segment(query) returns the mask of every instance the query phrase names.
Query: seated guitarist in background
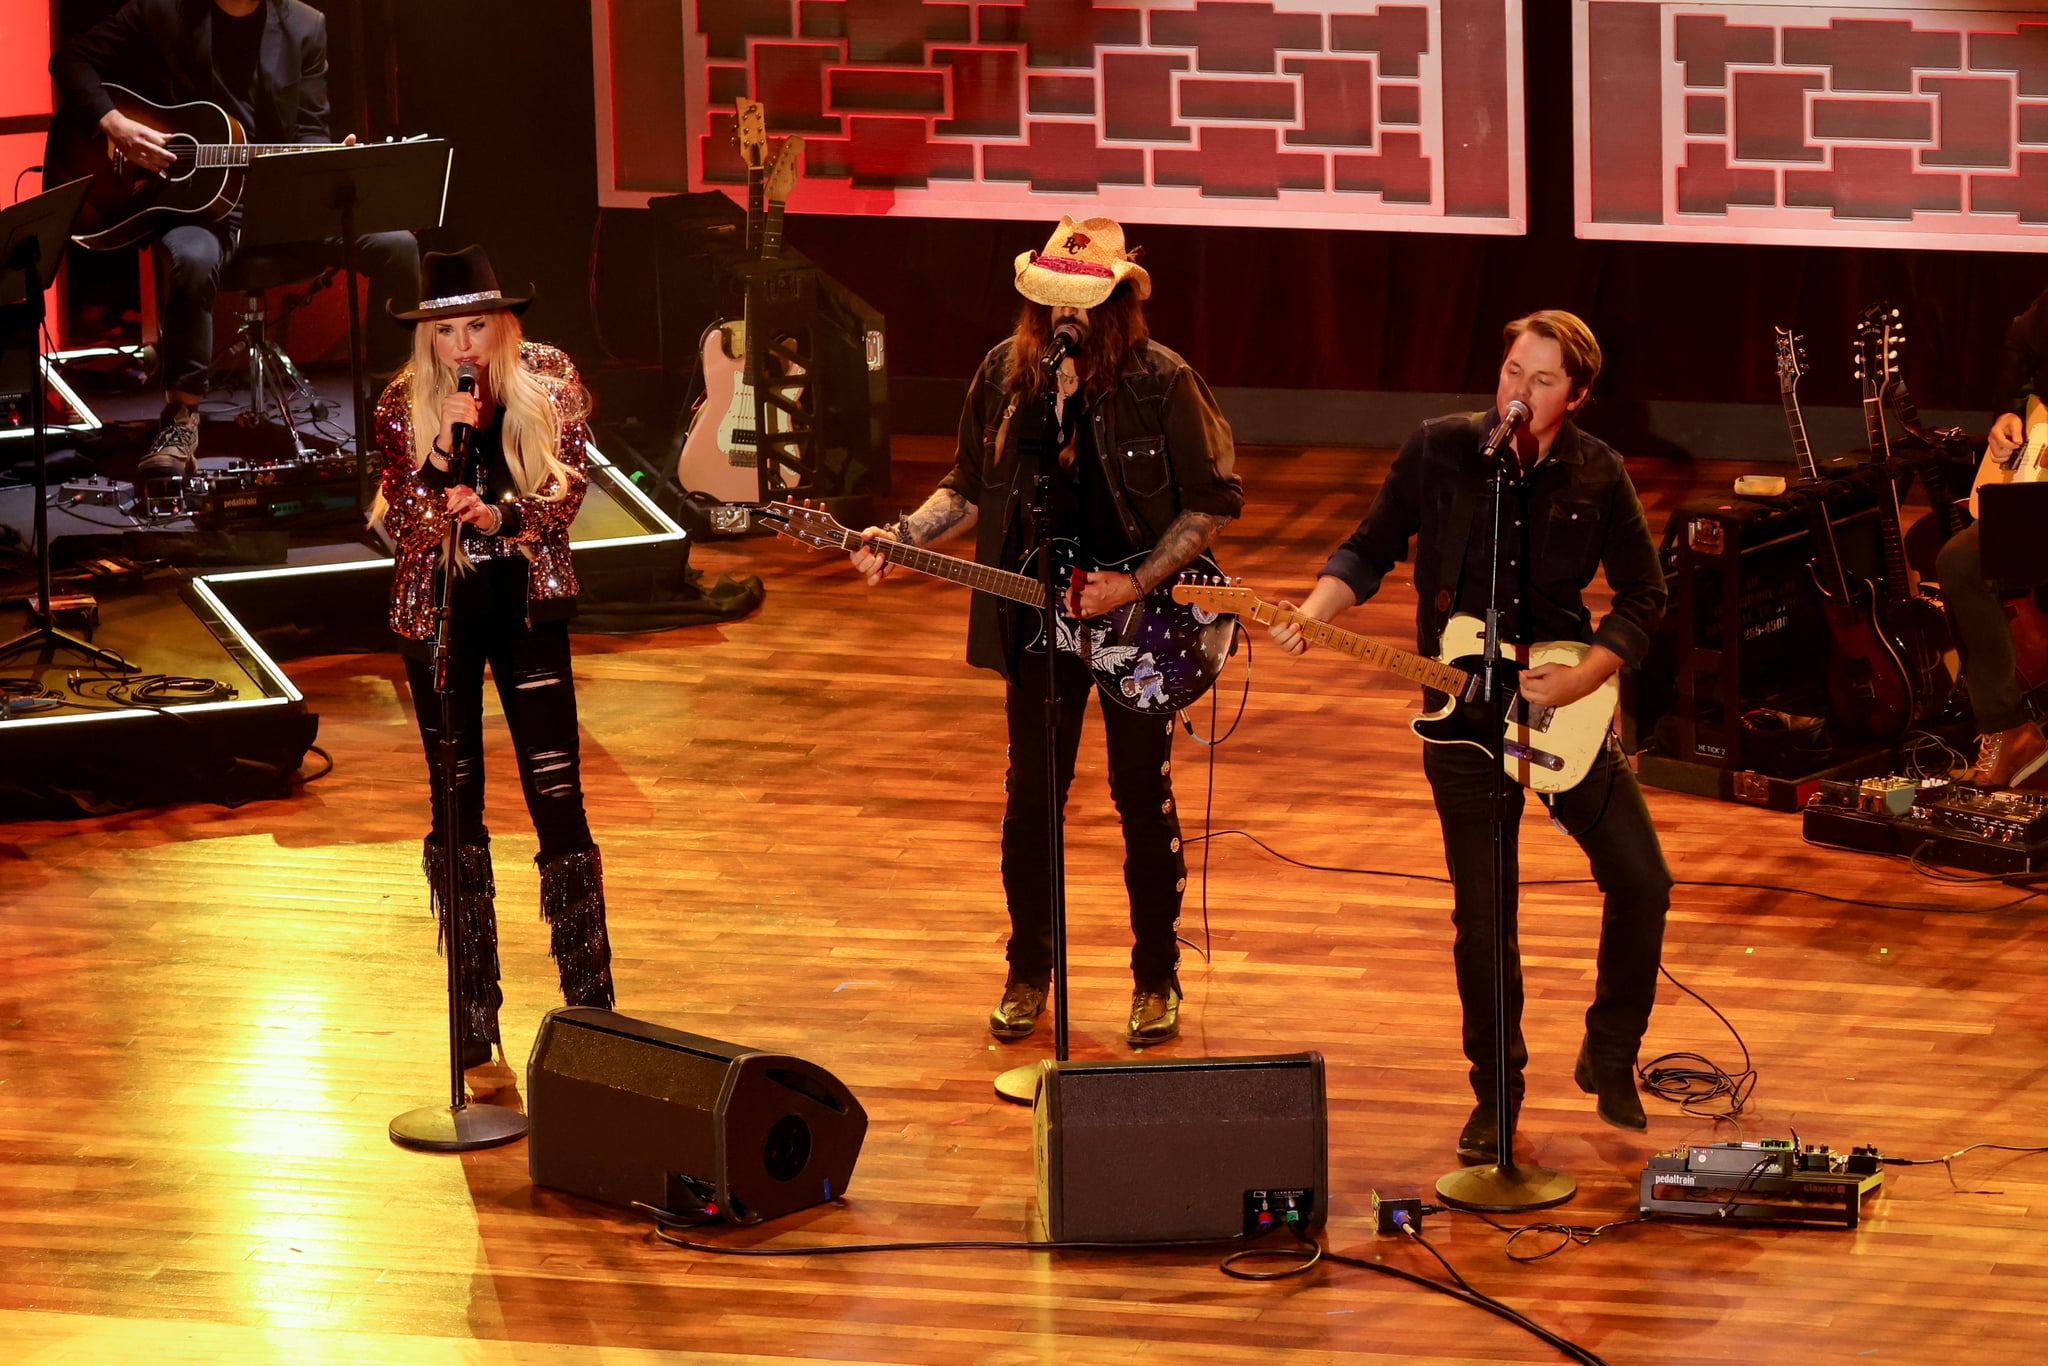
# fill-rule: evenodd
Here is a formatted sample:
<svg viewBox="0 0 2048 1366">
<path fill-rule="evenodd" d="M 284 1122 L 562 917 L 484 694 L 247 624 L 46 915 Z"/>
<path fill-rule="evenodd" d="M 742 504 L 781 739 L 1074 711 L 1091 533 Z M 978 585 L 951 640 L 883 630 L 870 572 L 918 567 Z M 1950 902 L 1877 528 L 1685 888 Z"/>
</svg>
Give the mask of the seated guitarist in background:
<svg viewBox="0 0 2048 1366">
<path fill-rule="evenodd" d="M 1508 325 L 1495 410 L 1429 420 L 1405 442 L 1359 528 L 1330 556 L 1301 611 L 1322 622 L 1372 597 L 1413 540 L 1419 650 L 1433 656 L 1453 614 L 1485 615 L 1493 574 L 1502 584 L 1502 643 L 1591 642 L 1583 663 L 1538 665 L 1521 674 L 1520 694 L 1538 705 L 1562 706 L 1590 695 L 1625 663 L 1642 660 L 1666 604 L 1665 583 L 1641 505 L 1616 451 L 1573 425 L 1601 369 L 1601 352 L 1588 327 L 1570 312 L 1535 312 Z M 1550 800 L 1552 818 L 1585 850 L 1604 897 L 1596 989 L 1574 1075 L 1606 1123 L 1642 1131 L 1647 1121 L 1636 1091 L 1636 1056 L 1654 1001 L 1671 878 L 1636 779 L 1611 735 L 1586 779 Z M 1461 744 L 1426 744 L 1422 762 L 1437 806 L 1453 888 L 1454 966 L 1463 1012 L 1463 1043 L 1477 1104 L 1457 1141 L 1459 1158 L 1468 1164 L 1493 1163 L 1499 1155 L 1492 943 L 1494 857 L 1490 808 L 1501 757 Z M 1507 1027 L 1512 1105 L 1519 1112 L 1527 1054 L 1520 1026 L 1523 994 L 1514 916 L 1522 788 L 1507 785 Z M 1505 537 L 1495 545 L 1491 463 L 1482 458 L 1487 439 L 1516 400 L 1530 413 L 1501 457 L 1515 462 L 1501 523 Z M 1612 609 L 1595 630 L 1581 593 L 1602 568 L 1612 591 Z M 1300 622 L 1285 617 L 1271 628 L 1274 640 L 1291 655 L 1307 649 Z"/>
<path fill-rule="evenodd" d="M 1015 259 L 1015 285 L 1026 300 L 1012 335 L 989 352 L 970 386 L 959 429 L 954 467 L 922 506 L 889 529 L 868 528 L 853 565 L 875 585 L 887 574 L 889 541 L 925 546 L 975 527 L 978 562 L 1016 571 L 1036 544 L 1030 509 L 1040 472 L 1050 475 L 1050 532 L 1078 543 L 1083 557 L 1096 565 L 1150 550 L 1136 573 L 1075 571 L 1061 608 L 1069 616 L 1092 619 L 1130 603 L 1177 575 L 1243 507 L 1231 431 L 1204 382 L 1177 354 L 1149 340 L 1142 307 L 1151 283 L 1112 219 L 1063 220 L 1041 252 L 1026 251 Z M 1042 702 L 1048 661 L 1057 660 L 1062 752 L 1056 759 L 1063 811 L 1092 680 L 1090 669 L 1068 650 L 1026 651 L 1037 627 L 1036 615 L 975 592 L 970 611 L 967 660 L 1005 677 L 1008 759 L 1001 867 L 1011 926 L 1006 988 L 989 1018 L 990 1033 L 1005 1041 L 1028 1036 L 1046 1004 L 1052 972 L 1046 734 Z M 1181 999 L 1176 930 L 1187 875 L 1169 772 L 1173 717 L 1142 714 L 1105 702 L 1102 706 L 1110 788 L 1125 840 L 1134 987 L 1125 1037 L 1138 1048 L 1175 1037 Z M 1070 345 L 1055 369 L 1044 363 Z"/>
<path fill-rule="evenodd" d="M 165 134 L 118 111 L 103 84 L 111 81 L 161 105 L 203 101 L 219 105 L 240 122 L 251 142 L 327 143 L 328 137 L 327 44 L 324 15 L 298 0 L 130 0 L 112 15 L 58 49 L 49 65 L 62 102 L 72 113 L 93 120 L 118 152 L 136 164 L 155 171 L 172 164 Z M 213 306 L 223 262 L 233 254 L 240 231 L 240 208 L 215 223 L 179 223 L 153 242 L 160 316 L 159 359 L 166 401 L 159 431 L 138 470 L 138 479 L 187 476 L 195 472 L 200 420 L 197 410 L 213 349 Z M 370 281 L 372 307 L 409 306 L 418 298 L 419 250 L 410 232 L 367 234 L 358 239 L 359 266 Z M 394 371 L 406 360 L 402 339 L 378 336 L 369 360 L 371 370 Z M 309 245 L 309 265 L 339 262 L 340 242 Z"/>
<path fill-rule="evenodd" d="M 1943 545 L 1937 563 L 1942 594 L 1956 636 L 1980 741 L 1976 764 L 1963 777 L 1970 782 L 1989 787 L 2048 787 L 2048 738 L 2025 710 L 2023 688 L 2017 672 L 2012 628 L 2002 602 L 2008 592 L 1984 579 L 1977 523 L 1973 522 Z M 1971 513 L 1978 513 L 1976 490 L 1986 484 L 2010 482 L 2016 474 L 2011 465 L 2026 443 L 2025 415 L 2029 400 L 2048 396 L 2048 293 L 2044 293 L 2010 325 L 2005 341 L 2004 380 L 2011 407 L 1996 418 L 1971 491 Z"/>
</svg>

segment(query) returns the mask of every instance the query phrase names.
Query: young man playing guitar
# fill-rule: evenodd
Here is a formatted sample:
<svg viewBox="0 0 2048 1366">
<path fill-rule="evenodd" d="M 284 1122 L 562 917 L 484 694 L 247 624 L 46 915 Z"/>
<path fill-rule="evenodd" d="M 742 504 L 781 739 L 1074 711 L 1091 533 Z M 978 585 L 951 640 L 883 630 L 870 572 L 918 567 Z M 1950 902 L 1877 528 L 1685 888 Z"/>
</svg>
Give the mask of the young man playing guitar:
<svg viewBox="0 0 2048 1366">
<path fill-rule="evenodd" d="M 135 166 L 159 172 L 173 165 L 173 141 L 161 130 L 120 111 L 106 85 L 112 82 L 162 106 L 205 101 L 227 110 L 255 143 L 328 143 L 327 44 L 324 15 L 298 0 L 130 0 L 104 21 L 60 47 L 49 63 L 67 118 L 93 124 L 114 152 Z M 160 314 L 159 359 L 167 402 L 159 432 L 138 470 L 138 479 L 187 476 L 196 470 L 200 400 L 213 348 L 213 306 L 222 264 L 234 253 L 241 219 L 238 207 L 217 221 L 180 221 L 153 240 Z M 410 232 L 367 234 L 358 240 L 360 267 L 370 281 L 372 307 L 408 306 L 418 298 L 419 250 Z M 369 356 L 371 369 L 394 370 L 406 360 L 401 337 Z M 313 262 L 341 258 L 340 243 L 314 245 Z"/>
<path fill-rule="evenodd" d="M 1976 522 L 1949 539 L 1938 556 L 1939 583 L 1956 635 L 1980 740 L 1976 765 L 1962 776 L 1978 785 L 1996 787 L 2048 787 L 2048 738 L 2025 710 L 2023 686 L 2017 674 L 2013 634 L 2000 587 L 1984 577 Z M 2022 452 L 2030 452 L 2027 416 L 2031 402 L 2038 422 L 2041 402 L 2048 393 L 2048 293 L 2042 294 L 2009 328 L 2005 344 L 2005 391 L 2012 405 L 1995 420 L 1972 490 L 1971 511 L 1977 513 L 1976 491 L 1985 484 L 2044 478 L 2036 458 L 2021 462 Z"/>
<path fill-rule="evenodd" d="M 1204 382 L 1177 354 L 1149 340 L 1141 303 L 1150 293 L 1149 275 L 1124 248 L 1122 227 L 1108 218 L 1063 219 L 1043 250 L 1015 258 L 1015 285 L 1026 301 L 1012 335 L 989 352 L 971 384 L 959 429 L 954 467 L 923 505 L 889 529 L 869 527 L 852 563 L 874 585 L 887 574 L 890 541 L 926 546 L 974 527 L 979 563 L 1016 571 L 1036 545 L 1030 510 L 1039 474 L 1049 475 L 1050 534 L 1075 541 L 1096 566 L 1149 550 L 1135 571 L 1074 571 L 1059 610 L 1073 618 L 1096 618 L 1139 599 L 1193 561 L 1243 505 L 1231 433 Z M 1092 687 L 1090 669 L 1068 650 L 1027 651 L 1040 623 L 992 594 L 975 593 L 970 610 L 967 660 L 1005 676 L 1009 753 L 1001 869 L 1011 924 L 1006 987 L 988 1022 L 991 1034 L 1004 1041 L 1027 1037 L 1046 1003 L 1052 970 L 1048 841 L 1045 669 L 1057 660 L 1062 752 L 1056 758 L 1062 804 L 1074 771 L 1080 726 Z M 1102 705 L 1111 795 L 1121 820 L 1132 931 L 1134 988 L 1125 1037 L 1135 1047 L 1163 1042 L 1178 1033 L 1177 922 L 1187 875 L 1169 772 L 1173 718 Z"/>
<path fill-rule="evenodd" d="M 1617 452 L 1573 425 L 1602 367 L 1599 346 L 1585 323 L 1570 313 L 1544 310 L 1508 324 L 1494 411 L 1432 419 L 1407 439 L 1360 526 L 1329 558 L 1299 613 L 1320 623 L 1373 596 L 1413 540 L 1419 650 L 1433 655 L 1453 614 L 1485 617 L 1492 578 L 1499 575 L 1502 649 L 1545 641 L 1589 642 L 1579 663 L 1542 663 L 1519 674 L 1520 698 L 1541 707 L 1563 707 L 1590 695 L 1622 666 L 1643 659 L 1666 603 L 1666 587 L 1644 514 Z M 1647 1121 L 1636 1093 L 1636 1055 L 1653 1003 L 1672 878 L 1635 778 L 1610 735 L 1586 778 L 1550 800 L 1552 818 L 1584 848 L 1604 895 L 1596 989 L 1574 1075 L 1609 1125 L 1643 1131 Z M 1494 854 L 1490 808 L 1501 763 L 1500 734 L 1474 730 L 1486 746 L 1429 743 L 1422 758 L 1440 819 L 1454 892 L 1454 966 L 1463 1012 L 1463 1042 L 1477 1103 L 1457 1142 L 1461 1161 L 1492 1163 L 1499 1155 L 1492 941 Z M 1512 1105 L 1519 1110 L 1527 1054 L 1520 1026 L 1523 994 L 1514 916 L 1521 787 L 1509 785 L 1506 804 L 1507 1028 Z M 1528 415 L 1497 458 L 1513 462 L 1496 542 L 1489 438 L 1516 404 Z M 1581 593 L 1604 568 L 1613 607 L 1595 630 Z M 1302 654 L 1308 643 L 1300 620 L 1285 614 L 1271 624 L 1272 638 L 1289 654 Z"/>
</svg>

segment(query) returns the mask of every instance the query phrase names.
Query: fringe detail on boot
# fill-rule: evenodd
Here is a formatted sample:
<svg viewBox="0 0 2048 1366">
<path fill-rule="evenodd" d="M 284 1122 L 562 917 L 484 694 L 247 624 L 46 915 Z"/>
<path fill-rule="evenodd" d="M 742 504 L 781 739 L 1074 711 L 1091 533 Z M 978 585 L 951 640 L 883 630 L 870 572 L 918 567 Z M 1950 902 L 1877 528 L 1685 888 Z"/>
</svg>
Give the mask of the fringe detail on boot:
<svg viewBox="0 0 2048 1366">
<path fill-rule="evenodd" d="M 551 952 L 557 963 L 565 1002 L 570 1005 L 612 1008 L 614 997 L 600 851 L 594 847 L 539 864 L 542 916 L 551 926 Z"/>
<path fill-rule="evenodd" d="M 464 907 L 462 972 L 468 997 L 467 1036 L 500 1043 L 498 1012 L 502 1002 L 495 907 L 494 873 L 489 845 L 463 844 L 458 846 Z M 424 844 L 423 864 L 437 921 L 437 953 L 445 955 L 448 933 L 448 910 L 443 877 L 442 846 L 431 839 Z"/>
</svg>

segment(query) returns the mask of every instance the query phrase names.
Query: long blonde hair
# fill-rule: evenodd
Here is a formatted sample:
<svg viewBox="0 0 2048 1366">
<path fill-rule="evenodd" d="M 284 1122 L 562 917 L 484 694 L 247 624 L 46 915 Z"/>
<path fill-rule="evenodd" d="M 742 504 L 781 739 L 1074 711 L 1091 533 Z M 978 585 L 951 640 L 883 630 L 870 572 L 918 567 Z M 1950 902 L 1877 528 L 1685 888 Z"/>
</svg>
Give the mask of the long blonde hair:
<svg viewBox="0 0 2048 1366">
<path fill-rule="evenodd" d="M 581 477 L 559 458 L 563 420 L 585 415 L 589 402 L 579 383 L 533 371 L 522 363 L 523 330 L 515 313 L 499 312 L 494 344 L 486 368 L 492 396 L 504 413 L 503 452 L 520 495 L 554 502 L 566 496 L 571 480 Z M 455 370 L 441 363 L 434 348 L 433 318 L 415 324 L 411 359 L 401 376 L 407 383 L 414 469 L 425 465 L 439 429 L 441 401 L 458 386 Z M 381 525 L 389 506 L 380 490 L 369 518 L 371 525 Z M 458 560 L 466 567 L 469 560 L 458 551 Z M 576 391 L 557 404 L 571 386 Z"/>
</svg>

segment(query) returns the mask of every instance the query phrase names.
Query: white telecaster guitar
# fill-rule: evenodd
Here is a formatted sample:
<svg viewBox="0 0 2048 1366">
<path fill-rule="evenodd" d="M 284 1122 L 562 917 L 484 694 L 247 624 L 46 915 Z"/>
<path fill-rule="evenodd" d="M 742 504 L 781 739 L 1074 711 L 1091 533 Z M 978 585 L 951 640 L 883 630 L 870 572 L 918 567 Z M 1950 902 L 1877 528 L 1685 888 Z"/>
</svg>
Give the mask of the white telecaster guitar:
<svg viewBox="0 0 2048 1366">
<path fill-rule="evenodd" d="M 1586 777 L 1606 740 L 1618 703 L 1619 680 L 1612 675 L 1585 698 L 1557 708 L 1532 705 L 1513 691 L 1513 679 L 1523 668 L 1547 663 L 1578 664 L 1590 648 L 1579 642 L 1540 642 L 1528 647 L 1525 659 L 1515 647 L 1503 644 L 1502 683 L 1509 691 L 1505 736 L 1491 743 L 1458 713 L 1461 704 L 1476 705 L 1482 697 L 1483 622 L 1468 615 L 1453 616 L 1445 626 L 1439 659 L 1429 659 L 1259 599 L 1248 589 L 1221 584 L 1179 583 L 1171 589 L 1174 599 L 1219 613 L 1231 613 L 1269 625 L 1290 621 L 1299 622 L 1307 642 L 1343 653 L 1447 695 L 1442 709 L 1411 718 L 1410 727 L 1427 743 L 1468 745 L 1487 753 L 1500 753 L 1505 772 L 1521 785 L 1546 794 L 1570 790 Z"/>
</svg>

